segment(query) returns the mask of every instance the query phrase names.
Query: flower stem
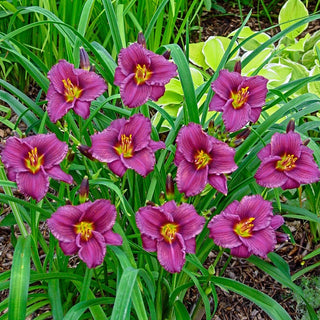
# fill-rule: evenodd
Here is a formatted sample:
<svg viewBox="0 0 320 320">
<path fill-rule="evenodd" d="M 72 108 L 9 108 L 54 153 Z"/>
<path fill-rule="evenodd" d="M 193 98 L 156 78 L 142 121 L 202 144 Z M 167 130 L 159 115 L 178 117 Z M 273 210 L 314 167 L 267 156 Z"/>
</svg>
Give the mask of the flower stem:
<svg viewBox="0 0 320 320">
<path fill-rule="evenodd" d="M 90 286 L 91 281 L 93 272 L 93 269 L 86 268 L 86 270 L 83 283 L 80 297 L 80 301 L 86 301 L 87 299 L 88 293 Z"/>
<path fill-rule="evenodd" d="M 161 287 L 162 279 L 164 270 L 161 266 L 158 280 L 158 284 L 156 296 L 156 315 L 158 320 L 162 320 L 162 308 Z"/>
</svg>

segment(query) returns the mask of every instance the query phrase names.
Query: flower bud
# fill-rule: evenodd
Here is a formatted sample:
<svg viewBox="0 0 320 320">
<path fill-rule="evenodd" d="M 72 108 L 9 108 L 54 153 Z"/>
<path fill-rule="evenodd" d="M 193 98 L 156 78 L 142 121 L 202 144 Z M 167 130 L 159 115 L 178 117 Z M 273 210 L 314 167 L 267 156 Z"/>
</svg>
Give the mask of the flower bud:
<svg viewBox="0 0 320 320">
<path fill-rule="evenodd" d="M 234 72 L 239 72 L 237 73 L 241 74 L 241 61 L 239 60 L 235 63 L 234 68 Z"/>
<path fill-rule="evenodd" d="M 146 48 L 146 40 L 142 32 L 140 31 L 138 34 L 137 42 L 145 48 Z"/>
<path fill-rule="evenodd" d="M 149 200 L 147 200 L 146 203 L 147 206 L 155 206 L 157 205 L 153 202 Z"/>
<path fill-rule="evenodd" d="M 166 182 L 166 195 L 168 200 L 173 200 L 174 198 L 174 184 L 173 179 L 171 174 L 170 173 L 167 175 Z"/>
<path fill-rule="evenodd" d="M 75 157 L 75 153 L 70 149 L 69 148 L 66 158 L 67 156 L 67 160 L 69 163 L 73 162 L 73 161 Z"/>
<path fill-rule="evenodd" d="M 294 119 L 291 119 L 288 123 L 286 129 L 286 133 L 290 133 L 288 132 L 292 131 L 292 133 L 295 129 L 295 123 Z"/>
<path fill-rule="evenodd" d="M 240 139 L 244 140 L 249 136 L 251 132 L 251 128 L 247 127 L 249 128 L 246 128 L 242 131 L 236 135 L 236 139 Z"/>
<path fill-rule="evenodd" d="M 165 198 L 165 193 L 162 191 L 161 190 L 159 197 L 159 202 L 162 206 L 164 204 L 166 199 Z"/>
<path fill-rule="evenodd" d="M 166 50 L 162 55 L 166 60 L 169 60 L 170 59 L 171 51 L 170 50 Z"/>
<path fill-rule="evenodd" d="M 311 140 L 309 138 L 307 139 L 302 142 L 304 146 L 307 146 Z"/>
<path fill-rule="evenodd" d="M 80 153 L 87 157 L 87 158 L 91 160 L 95 160 L 95 159 L 92 155 L 90 151 L 88 150 L 91 148 L 85 145 L 81 145 L 77 147 L 79 148 L 77 149 L 81 152 Z"/>
<path fill-rule="evenodd" d="M 285 242 L 289 240 L 289 235 L 285 233 L 277 231 L 275 231 L 277 243 L 281 243 Z"/>
<path fill-rule="evenodd" d="M 85 176 L 82 181 L 79 190 L 79 200 L 81 204 L 86 202 L 88 200 L 89 194 L 89 181 L 87 176 Z"/>
<path fill-rule="evenodd" d="M 87 53 L 83 47 L 80 47 L 80 68 L 86 70 L 88 70 L 89 71 L 91 67 L 88 54 Z"/>
</svg>

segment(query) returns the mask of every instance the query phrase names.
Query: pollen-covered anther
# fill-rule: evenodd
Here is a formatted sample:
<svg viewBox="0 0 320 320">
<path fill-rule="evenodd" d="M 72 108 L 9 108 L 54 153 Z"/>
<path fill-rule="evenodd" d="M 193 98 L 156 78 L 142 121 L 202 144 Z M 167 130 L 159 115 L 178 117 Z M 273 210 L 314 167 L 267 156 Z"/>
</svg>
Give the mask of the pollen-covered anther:
<svg viewBox="0 0 320 320">
<path fill-rule="evenodd" d="M 298 158 L 291 154 L 284 154 L 281 159 L 282 160 L 277 161 L 276 168 L 277 170 L 282 171 L 289 171 L 295 168 L 295 162 L 296 162 Z"/>
<path fill-rule="evenodd" d="M 256 219 L 253 217 L 249 217 L 251 218 L 244 219 L 237 223 L 234 227 L 234 232 L 241 237 L 246 238 L 251 237 L 252 235 L 252 230 L 254 226 L 254 225 L 252 222 Z"/>
<path fill-rule="evenodd" d="M 118 155 L 120 155 L 122 154 L 124 158 L 131 158 L 133 155 L 133 142 L 132 135 L 131 133 L 128 137 L 124 134 L 122 134 L 121 137 L 121 141 L 114 147 Z"/>
<path fill-rule="evenodd" d="M 238 109 L 242 108 L 245 103 L 247 102 L 249 95 L 249 87 L 244 87 L 246 88 L 242 88 L 236 92 L 231 92 L 231 97 L 229 97 L 233 99 L 232 105 L 234 109 Z"/>
<path fill-rule="evenodd" d="M 80 234 L 83 241 L 87 241 L 91 239 L 92 235 L 92 231 L 94 231 L 94 223 L 92 222 L 82 221 L 80 222 L 74 226 L 76 235 L 77 234 Z"/>
<path fill-rule="evenodd" d="M 25 163 L 26 167 L 30 172 L 34 174 L 38 172 L 40 169 L 41 165 L 43 165 L 44 161 L 44 155 L 40 155 L 39 157 L 37 147 L 35 147 L 29 152 L 27 158 L 25 158 Z"/>
<path fill-rule="evenodd" d="M 149 80 L 152 74 L 152 71 L 147 68 L 145 64 L 142 66 L 139 64 L 138 63 L 135 69 L 135 80 L 136 84 L 140 85 L 146 83 L 144 82 L 148 80 L 148 78 Z"/>
<path fill-rule="evenodd" d="M 81 98 L 80 97 L 82 93 L 82 89 L 77 86 L 73 84 L 69 78 L 66 79 L 68 80 L 63 79 L 62 81 L 65 89 L 64 91 L 64 95 L 66 102 L 71 102 L 75 99 Z"/>
<path fill-rule="evenodd" d="M 194 158 L 194 162 L 197 170 L 201 169 L 205 167 L 210 163 L 212 159 L 210 155 L 202 150 L 198 150 L 195 155 Z"/>
<path fill-rule="evenodd" d="M 178 225 L 174 223 L 168 223 L 161 227 L 161 231 L 160 232 L 166 242 L 171 243 L 175 238 L 178 231 Z"/>
</svg>

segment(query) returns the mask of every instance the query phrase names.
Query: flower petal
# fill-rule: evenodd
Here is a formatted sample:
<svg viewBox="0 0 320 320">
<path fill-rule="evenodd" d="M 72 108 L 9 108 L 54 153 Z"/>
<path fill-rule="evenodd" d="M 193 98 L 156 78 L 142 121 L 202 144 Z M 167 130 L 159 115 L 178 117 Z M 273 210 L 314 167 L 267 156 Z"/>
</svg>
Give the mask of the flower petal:
<svg viewBox="0 0 320 320">
<path fill-rule="evenodd" d="M 249 87 L 249 94 L 247 102 L 251 107 L 252 108 L 262 107 L 265 103 L 266 95 L 268 91 L 267 88 L 267 84 L 268 80 L 265 78 L 261 76 L 254 76 L 252 77 L 248 77 L 243 81 L 242 86 L 243 87 Z"/>
<path fill-rule="evenodd" d="M 79 254 L 80 259 L 84 261 L 86 264 L 88 268 L 94 268 L 101 264 L 103 261 L 104 257 L 106 253 L 106 247 L 104 241 L 104 237 L 99 233 L 95 231 L 92 232 L 92 237 L 87 241 L 80 241 L 80 233 L 77 237 L 77 245 L 80 245 L 81 247 L 78 254 Z"/>
<path fill-rule="evenodd" d="M 232 99 L 229 99 L 225 105 L 224 108 L 222 116 L 224 124 L 225 124 L 226 130 L 230 132 L 234 132 L 242 128 L 246 125 L 249 120 L 250 108 L 249 104 L 245 103 L 242 107 L 238 109 L 234 109 L 232 105 Z"/>
<path fill-rule="evenodd" d="M 162 226 L 169 222 L 173 222 L 173 219 L 171 215 L 163 210 L 157 207 L 148 206 L 140 208 L 136 214 L 136 222 L 141 234 L 145 234 L 153 239 L 162 240 L 163 238 L 160 232 Z"/>
<path fill-rule="evenodd" d="M 49 182 L 48 177 L 43 168 L 42 166 L 39 171 L 35 174 L 29 173 L 31 172 L 18 172 L 16 176 L 16 180 L 19 190 L 23 193 L 28 196 L 30 196 L 38 201 L 40 201 L 46 194 L 48 190 L 49 186 Z"/>
<path fill-rule="evenodd" d="M 186 249 L 186 253 L 190 253 L 195 254 L 196 252 L 196 238 L 195 237 L 188 239 L 184 239 Z"/>
<path fill-rule="evenodd" d="M 230 71 L 223 69 L 225 70 L 220 70 L 218 78 L 214 81 L 212 82 L 211 86 L 213 91 L 221 97 L 227 100 L 229 99 L 232 91 L 237 92 L 238 87 L 243 80 L 243 77 L 237 72 L 228 72 Z"/>
<path fill-rule="evenodd" d="M 254 123 L 256 123 L 258 120 L 260 116 L 262 109 L 263 108 L 258 107 L 256 108 L 251 108 L 249 115 L 249 120 Z"/>
<path fill-rule="evenodd" d="M 117 66 L 119 67 L 116 67 L 115 71 L 114 80 L 114 85 L 120 86 L 121 84 L 124 80 L 128 74 L 126 75 L 123 73 L 121 67 Z"/>
<path fill-rule="evenodd" d="M 171 243 L 165 242 L 167 241 L 162 241 L 158 242 L 157 249 L 158 259 L 163 268 L 172 273 L 180 272 L 185 264 L 185 247 L 184 242 L 180 234 L 176 234 L 175 240 Z"/>
<path fill-rule="evenodd" d="M 155 152 L 159 150 L 160 149 L 165 149 L 166 147 L 165 143 L 162 141 L 155 141 L 151 139 L 150 138 L 149 147 L 154 152 Z"/>
<path fill-rule="evenodd" d="M 209 174 L 208 179 L 209 184 L 218 191 L 224 194 L 225 195 L 227 195 L 228 191 L 227 184 L 227 180 L 225 175 L 223 174 Z"/>
<path fill-rule="evenodd" d="M 126 158 L 121 155 L 121 160 L 124 165 L 128 168 L 135 170 L 136 172 L 144 177 L 146 176 L 153 170 L 155 162 L 155 157 L 153 152 L 149 148 L 145 148 L 135 153 L 134 154 L 131 158 Z"/>
<path fill-rule="evenodd" d="M 229 97 L 226 99 L 222 97 L 218 96 L 220 95 L 216 93 L 213 97 L 209 104 L 209 110 L 211 111 L 215 111 L 222 112 L 223 110 L 223 108 L 229 98 Z"/>
<path fill-rule="evenodd" d="M 48 102 L 47 107 L 47 109 L 48 115 L 50 119 L 54 124 L 56 122 L 65 115 L 66 115 L 69 110 L 73 108 L 74 103 L 72 101 L 71 103 L 66 101 L 64 95 L 63 95 L 56 91 L 51 87 L 49 86 L 47 97 Z"/>
<path fill-rule="evenodd" d="M 194 166 L 194 165 L 190 163 L 185 160 L 183 160 L 178 167 L 176 179 L 177 181 L 177 187 L 180 193 L 185 193 L 187 197 L 193 196 L 199 194 L 205 187 L 207 183 L 208 177 L 208 167 L 198 170 Z"/>
<path fill-rule="evenodd" d="M 76 114 L 80 116 L 84 119 L 87 119 L 90 115 L 90 108 L 91 102 L 86 101 L 82 101 L 79 99 L 75 99 L 75 100 L 74 104 L 73 109 Z"/>
<path fill-rule="evenodd" d="M 275 230 L 277 229 L 284 224 L 284 219 L 283 217 L 279 215 L 274 215 L 276 216 L 273 216 L 270 224 L 273 229 Z"/>
<path fill-rule="evenodd" d="M 69 184 L 72 184 L 73 182 L 73 177 L 70 175 L 66 173 L 65 173 L 58 165 L 53 167 L 49 169 L 47 169 L 45 170 L 48 175 L 52 178 L 56 180 L 63 181 Z"/>
<path fill-rule="evenodd" d="M 80 70 L 82 71 L 78 78 L 80 88 L 83 90 L 80 97 L 80 100 L 89 102 L 94 100 L 106 91 L 107 89 L 106 83 L 102 77 L 98 75 L 94 72 L 84 70 Z"/>
<path fill-rule="evenodd" d="M 262 161 L 269 157 L 271 154 L 271 144 L 267 144 L 265 147 L 260 150 L 257 154 L 258 158 Z"/>
<path fill-rule="evenodd" d="M 276 133 L 272 136 L 271 141 L 271 153 L 272 155 L 283 156 L 284 154 L 288 154 L 293 155 L 299 158 L 301 153 L 301 149 L 300 147 L 302 143 L 301 138 L 299 134 L 292 131 L 288 133 L 284 134 Z"/>
<path fill-rule="evenodd" d="M 76 244 L 74 240 L 74 242 L 67 242 L 59 241 L 59 245 L 65 255 L 72 255 L 76 254 L 79 250 L 79 248 Z"/>
<path fill-rule="evenodd" d="M 165 86 L 161 85 L 160 86 L 156 85 L 152 85 L 151 90 L 150 96 L 149 98 L 154 101 L 158 101 L 158 99 L 164 95 L 165 91 Z"/>
<path fill-rule="evenodd" d="M 301 184 L 297 181 L 291 178 L 287 177 L 287 179 L 281 186 L 282 189 L 284 190 L 298 188 L 300 185 Z"/>
<path fill-rule="evenodd" d="M 153 252 L 157 251 L 157 240 L 152 239 L 152 238 L 144 234 L 141 234 L 142 243 L 144 250 L 146 250 L 148 252 Z"/>
<path fill-rule="evenodd" d="M 172 214 L 175 222 L 177 222 L 179 226 L 179 232 L 182 236 L 184 240 L 188 239 L 193 238 L 201 232 L 205 223 L 205 218 L 198 215 L 193 205 L 184 203 L 179 206 L 176 209 Z"/>
<path fill-rule="evenodd" d="M 234 231 L 234 226 L 239 220 L 237 216 L 235 215 L 225 213 L 221 213 L 218 215 L 213 217 L 213 219 L 209 222 L 208 227 L 210 231 L 209 237 L 213 239 L 214 243 L 225 248 L 232 248 L 237 247 L 242 244 L 239 238 Z"/>
<path fill-rule="evenodd" d="M 108 230 L 108 231 L 102 234 L 104 238 L 106 246 L 107 245 L 111 245 L 118 246 L 122 245 L 123 241 L 122 237 L 118 234 L 113 232 L 112 230 Z"/>
<path fill-rule="evenodd" d="M 127 170 L 128 168 L 123 164 L 121 160 L 117 160 L 110 163 L 108 163 L 108 166 L 111 171 L 120 177 L 122 177 Z"/>
<path fill-rule="evenodd" d="M 250 257 L 252 253 L 248 251 L 248 248 L 244 245 L 240 245 L 240 246 L 233 248 L 232 248 L 230 252 L 233 256 L 241 258 L 246 258 Z"/>
</svg>

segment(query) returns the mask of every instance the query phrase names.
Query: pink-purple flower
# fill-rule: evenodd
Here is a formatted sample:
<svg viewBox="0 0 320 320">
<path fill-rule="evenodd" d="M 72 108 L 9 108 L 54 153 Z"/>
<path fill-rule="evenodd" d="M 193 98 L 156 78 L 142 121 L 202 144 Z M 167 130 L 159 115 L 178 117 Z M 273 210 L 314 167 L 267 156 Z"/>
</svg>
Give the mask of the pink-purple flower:
<svg viewBox="0 0 320 320">
<path fill-rule="evenodd" d="M 140 43 L 134 43 L 126 48 L 121 49 L 118 59 L 118 66 L 115 71 L 115 75 L 114 84 L 120 86 L 120 94 L 124 104 L 130 108 L 134 108 L 143 105 L 149 99 L 156 101 L 165 93 L 165 86 L 171 79 L 177 75 L 177 68 L 175 64 L 166 60 L 163 56 L 154 53 L 146 49 Z"/>
<path fill-rule="evenodd" d="M 99 199 L 92 203 L 88 202 L 76 206 L 68 205 L 59 207 L 55 213 L 47 220 L 48 225 L 53 235 L 59 240 L 59 244 L 63 252 L 67 255 L 73 255 L 78 253 L 80 259 L 84 261 L 89 268 L 94 268 L 102 263 L 106 252 L 106 245 L 122 245 L 122 240 L 121 236 L 113 232 L 112 228 L 115 222 L 117 213 L 114 205 L 111 204 L 109 200 Z"/>
<path fill-rule="evenodd" d="M 264 105 L 267 92 L 267 82 L 268 80 L 261 76 L 246 77 L 241 75 L 239 72 L 230 72 L 227 70 L 221 70 L 218 77 L 211 85 L 212 88 L 215 94 L 210 103 L 209 110 L 222 112 L 222 118 L 227 131 L 233 132 L 239 130 L 249 122 L 256 122 L 260 115 L 263 105 Z"/>
<path fill-rule="evenodd" d="M 222 247 L 231 249 L 231 254 L 238 257 L 246 258 L 253 254 L 263 257 L 266 257 L 269 252 L 273 251 L 277 242 L 277 234 L 275 230 L 284 223 L 284 219 L 279 215 L 274 216 L 272 210 L 272 205 L 270 201 L 265 200 L 259 195 L 245 196 L 240 202 L 234 201 L 229 205 L 218 215 L 214 216 L 208 225 L 210 232 L 209 236 L 213 239 L 214 243 Z"/>
<path fill-rule="evenodd" d="M 121 177 L 123 176 L 127 169 L 133 169 L 140 175 L 145 176 L 152 171 L 155 163 L 155 151 L 165 147 L 164 141 L 154 141 L 150 138 L 151 130 L 151 123 L 149 119 L 140 114 L 135 114 L 127 120 L 123 118 L 112 121 L 109 127 L 100 133 L 95 134 L 91 137 L 92 143 L 89 153 L 96 159 L 102 162 L 106 162 L 111 170 L 116 174 Z"/>
<path fill-rule="evenodd" d="M 260 185 L 265 187 L 272 188 L 281 187 L 283 190 L 288 189 L 296 188 L 303 184 L 313 183 L 319 181 L 320 177 L 320 171 L 313 157 L 313 151 L 302 143 L 300 135 L 290 130 L 287 134 L 276 133 L 272 136 L 271 141 L 268 145 L 261 149 L 257 155 L 261 162 L 260 166 L 255 175 L 256 182 Z"/>
<path fill-rule="evenodd" d="M 200 193 L 208 183 L 213 187 L 223 194 L 227 194 L 227 180 L 225 175 L 234 171 L 237 167 L 234 161 L 235 150 L 223 142 L 209 135 L 203 131 L 199 124 L 191 123 L 181 129 L 177 138 L 177 147 L 174 162 L 178 168 L 176 177 L 178 190 L 185 193 L 187 197 L 193 196 Z"/>
<path fill-rule="evenodd" d="M 198 215 L 195 209 L 192 205 L 184 203 L 179 206 L 172 200 L 159 207 L 155 206 L 149 206 L 140 208 L 136 215 L 136 222 L 141 234 L 143 246 L 146 251 L 151 252 L 157 252 L 157 256 L 160 263 L 166 270 L 172 273 L 180 272 L 185 264 L 185 257 L 186 253 L 195 253 L 196 245 L 195 237 L 201 232 L 205 222 L 205 218 Z"/>
<path fill-rule="evenodd" d="M 68 147 L 66 143 L 62 142 L 53 134 L 40 134 L 21 139 L 15 137 L 10 137 L 6 142 L 5 147 L 1 154 L 1 159 L 5 166 L 8 172 L 8 178 L 12 181 L 16 181 L 18 188 L 22 193 L 39 201 L 46 195 L 49 187 L 49 177 L 54 179 L 63 181 L 69 184 L 73 182 L 73 177 L 66 173 L 60 168 L 60 164 L 65 157 L 68 151 Z"/>
<path fill-rule="evenodd" d="M 64 60 L 60 60 L 56 65 L 54 65 L 48 73 L 48 76 L 50 83 L 47 95 L 48 104 L 47 109 L 49 117 L 52 122 L 55 122 L 61 118 L 71 109 L 73 109 L 75 113 L 85 119 L 89 117 L 90 113 L 90 106 L 92 101 L 94 100 L 107 90 L 107 87 L 103 78 L 91 71 L 80 69 L 75 69 L 73 65 Z"/>
</svg>

